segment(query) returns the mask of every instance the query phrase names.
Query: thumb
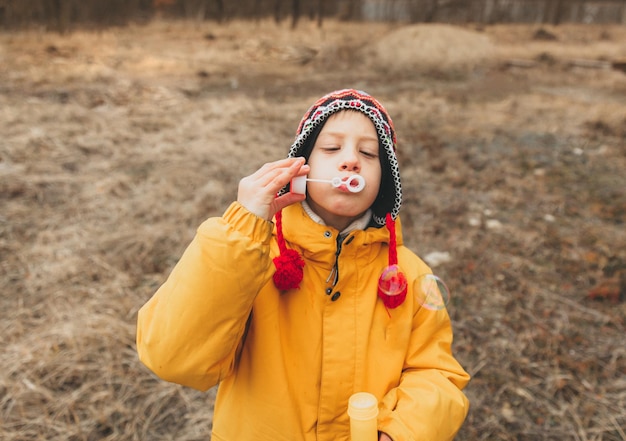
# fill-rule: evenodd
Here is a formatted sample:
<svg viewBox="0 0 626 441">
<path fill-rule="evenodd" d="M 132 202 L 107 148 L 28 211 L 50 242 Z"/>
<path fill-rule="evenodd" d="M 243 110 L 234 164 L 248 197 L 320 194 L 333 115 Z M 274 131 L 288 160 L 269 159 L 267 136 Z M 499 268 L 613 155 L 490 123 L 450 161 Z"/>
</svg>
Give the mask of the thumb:
<svg viewBox="0 0 626 441">
<path fill-rule="evenodd" d="M 285 207 L 302 201 L 306 199 L 306 196 L 303 194 L 298 194 L 289 192 L 281 196 L 275 198 L 271 205 L 272 217 L 273 217 L 275 213 L 281 210 Z"/>
</svg>

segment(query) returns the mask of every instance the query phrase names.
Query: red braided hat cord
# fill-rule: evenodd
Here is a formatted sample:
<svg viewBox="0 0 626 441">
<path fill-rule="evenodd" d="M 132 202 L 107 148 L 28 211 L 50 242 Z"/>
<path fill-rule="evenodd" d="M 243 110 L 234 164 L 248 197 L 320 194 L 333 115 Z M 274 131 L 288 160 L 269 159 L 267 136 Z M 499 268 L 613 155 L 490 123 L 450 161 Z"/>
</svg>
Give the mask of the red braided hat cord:
<svg viewBox="0 0 626 441">
<path fill-rule="evenodd" d="M 273 259 L 276 270 L 273 276 L 274 283 L 278 289 L 284 291 L 298 288 L 303 278 L 303 269 L 305 262 L 297 251 L 292 249 L 287 248 L 285 240 L 282 231 L 282 211 L 278 211 L 275 216 L 277 232 L 277 242 L 280 254 Z"/>
<path fill-rule="evenodd" d="M 390 213 L 387 213 L 386 218 L 386 226 L 390 233 L 388 257 L 389 261 L 389 267 L 396 265 L 398 261 L 397 254 L 397 248 L 395 222 Z M 387 308 L 393 309 L 399 306 L 405 301 L 408 289 L 405 287 L 403 291 L 394 295 L 389 295 L 382 291 L 379 286 L 378 295 L 382 300 L 384 304 Z M 402 272 L 398 272 L 397 277 L 406 279 L 406 276 Z"/>
<path fill-rule="evenodd" d="M 386 225 L 388 229 L 390 234 L 389 245 L 389 257 L 388 255 L 389 262 L 389 266 L 396 265 L 398 261 L 397 257 L 396 234 L 395 223 L 390 213 L 386 213 Z"/>
</svg>

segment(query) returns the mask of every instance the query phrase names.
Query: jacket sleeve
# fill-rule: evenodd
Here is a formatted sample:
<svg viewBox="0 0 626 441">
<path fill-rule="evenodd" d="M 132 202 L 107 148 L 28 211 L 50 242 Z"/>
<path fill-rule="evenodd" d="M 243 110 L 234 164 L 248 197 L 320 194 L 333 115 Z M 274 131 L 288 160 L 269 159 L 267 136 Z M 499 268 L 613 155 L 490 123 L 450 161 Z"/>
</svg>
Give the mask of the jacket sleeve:
<svg viewBox="0 0 626 441">
<path fill-rule="evenodd" d="M 255 297 L 260 289 L 271 277 L 270 241 L 272 232 L 272 223 L 257 217 L 235 202 L 229 207 L 221 218 L 210 218 L 199 227 L 196 235 L 165 282 L 148 302 L 139 310 L 137 328 L 137 349 L 140 360 L 161 379 L 205 391 L 213 386 L 232 371 L 238 346 L 242 340 Z"/>
<path fill-rule="evenodd" d="M 413 318 L 413 328 L 409 347 L 399 385 L 388 392 L 382 399 L 379 420 L 379 429 L 386 433 L 395 441 L 437 441 L 452 440 L 464 422 L 469 409 L 469 402 L 462 390 L 470 380 L 469 376 L 453 356 L 451 351 L 452 337 L 452 329 L 447 310 L 434 311 L 420 308 Z"/>
</svg>

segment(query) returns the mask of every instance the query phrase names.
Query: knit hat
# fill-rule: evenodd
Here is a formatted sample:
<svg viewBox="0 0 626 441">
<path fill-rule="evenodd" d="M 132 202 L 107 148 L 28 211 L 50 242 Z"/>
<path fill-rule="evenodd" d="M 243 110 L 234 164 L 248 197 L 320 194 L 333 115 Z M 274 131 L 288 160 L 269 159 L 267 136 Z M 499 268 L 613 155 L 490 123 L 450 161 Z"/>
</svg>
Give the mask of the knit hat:
<svg viewBox="0 0 626 441">
<path fill-rule="evenodd" d="M 297 130 L 295 140 L 290 149 L 288 157 L 304 157 L 308 160 L 318 135 L 327 119 L 335 113 L 344 110 L 360 111 L 373 122 L 378 136 L 381 167 L 381 180 L 379 192 L 372 206 L 372 224 L 376 227 L 387 226 L 393 236 L 390 240 L 390 265 L 397 263 L 395 244 L 395 220 L 398 215 L 402 201 L 401 183 L 398 162 L 396 155 L 396 136 L 392 120 L 380 102 L 365 92 L 352 89 L 345 89 L 332 92 L 322 97 L 310 107 L 302 119 Z M 297 288 L 302 278 L 304 262 L 297 252 L 286 247 L 282 232 L 282 213 L 276 213 L 277 238 L 280 254 L 273 260 L 277 269 L 274 275 L 274 281 L 277 287 L 282 290 Z M 289 191 L 289 184 L 278 193 L 282 195 Z"/>
</svg>

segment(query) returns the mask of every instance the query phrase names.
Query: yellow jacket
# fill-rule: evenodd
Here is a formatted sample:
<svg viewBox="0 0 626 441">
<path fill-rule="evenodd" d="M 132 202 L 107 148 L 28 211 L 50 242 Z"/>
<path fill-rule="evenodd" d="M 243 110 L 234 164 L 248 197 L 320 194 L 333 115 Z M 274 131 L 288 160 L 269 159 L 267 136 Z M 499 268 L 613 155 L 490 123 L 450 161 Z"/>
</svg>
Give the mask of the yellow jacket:
<svg viewBox="0 0 626 441">
<path fill-rule="evenodd" d="M 377 281 L 388 262 L 387 243 L 390 235 L 384 227 L 350 232 L 336 257 L 338 231 L 311 221 L 299 203 L 283 209 L 283 232 L 288 245 L 301 253 L 306 263 L 300 289 L 280 293 L 272 282 L 273 258 L 278 251 L 271 223 L 255 216 L 234 202 L 221 217 L 206 220 L 163 286 L 138 312 L 137 348 L 141 361 L 162 379 L 205 391 L 220 382 L 214 415 L 212 440 L 220 441 L 296 441 L 349 440 L 348 399 L 353 392 L 372 392 L 379 400 L 378 428 L 397 440 L 452 440 L 466 417 L 469 402 L 461 391 L 470 378 L 451 354 L 452 330 L 447 312 L 422 309 L 415 299 L 414 279 L 431 271 L 418 257 L 402 245 L 400 226 L 397 222 L 398 260 L 410 283 L 406 301 L 395 309 L 387 310 L 377 295 Z M 339 276 L 336 286 L 327 281 L 336 262 Z"/>
</svg>

